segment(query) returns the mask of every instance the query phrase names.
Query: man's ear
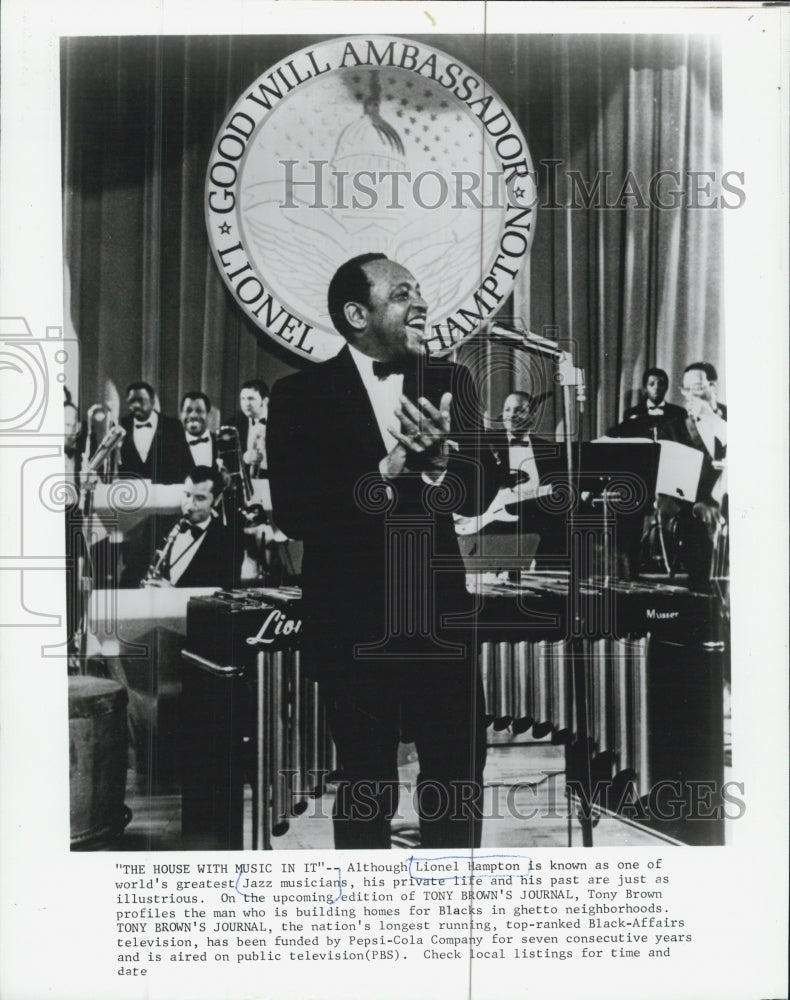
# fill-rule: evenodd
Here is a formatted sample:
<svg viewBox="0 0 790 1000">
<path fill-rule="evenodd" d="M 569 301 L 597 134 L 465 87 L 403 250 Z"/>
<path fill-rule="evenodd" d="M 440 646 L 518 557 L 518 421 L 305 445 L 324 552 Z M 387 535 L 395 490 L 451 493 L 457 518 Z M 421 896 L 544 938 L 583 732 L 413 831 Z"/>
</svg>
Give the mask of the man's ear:
<svg viewBox="0 0 790 1000">
<path fill-rule="evenodd" d="M 366 306 L 349 300 L 343 307 L 345 317 L 349 325 L 356 330 L 360 331 L 364 330 L 367 325 L 368 317 L 368 311 Z"/>
</svg>

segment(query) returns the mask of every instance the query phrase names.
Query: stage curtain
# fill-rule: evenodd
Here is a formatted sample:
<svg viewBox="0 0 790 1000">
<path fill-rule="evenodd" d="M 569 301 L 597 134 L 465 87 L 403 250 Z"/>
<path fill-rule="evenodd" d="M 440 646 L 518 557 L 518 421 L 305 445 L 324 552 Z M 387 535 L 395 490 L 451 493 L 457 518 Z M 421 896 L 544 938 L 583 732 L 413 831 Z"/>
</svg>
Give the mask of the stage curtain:
<svg viewBox="0 0 790 1000">
<path fill-rule="evenodd" d="M 720 54 L 709 36 L 445 36 L 418 39 L 453 54 L 483 76 L 514 112 L 529 143 L 538 181 L 539 203 L 531 259 L 504 313 L 573 346 L 576 363 L 585 369 L 588 397 L 582 430 L 585 438 L 604 431 L 636 398 L 643 368 L 657 364 L 669 371 L 676 402 L 682 368 L 692 360 L 710 360 L 723 372 L 721 208 L 702 208 L 722 192 Z M 100 399 L 107 378 L 119 387 L 140 376 L 156 384 L 164 411 L 173 413 L 185 389 L 202 387 L 226 415 L 235 408 L 239 383 L 252 375 L 272 381 L 298 364 L 247 321 L 226 291 L 208 248 L 203 217 L 205 170 L 210 147 L 229 108 L 246 87 L 271 64 L 307 43 L 304 37 L 272 36 L 265 38 L 104 38 L 63 40 L 61 61 L 64 242 L 71 322 L 81 343 L 81 405 Z M 483 394 L 492 421 L 508 389 L 530 381 L 520 367 L 490 356 Z M 650 197 L 651 179 L 660 171 L 678 171 L 683 195 L 677 207 L 659 208 Z M 709 196 L 692 172 L 714 172 Z M 660 191 L 666 204 L 674 183 L 667 177 Z M 556 403 L 548 405 L 546 424 L 556 423 Z M 479 359 L 486 351 L 472 345 L 464 352 Z M 690 192 L 695 183 L 700 191 L 695 208 Z"/>
</svg>

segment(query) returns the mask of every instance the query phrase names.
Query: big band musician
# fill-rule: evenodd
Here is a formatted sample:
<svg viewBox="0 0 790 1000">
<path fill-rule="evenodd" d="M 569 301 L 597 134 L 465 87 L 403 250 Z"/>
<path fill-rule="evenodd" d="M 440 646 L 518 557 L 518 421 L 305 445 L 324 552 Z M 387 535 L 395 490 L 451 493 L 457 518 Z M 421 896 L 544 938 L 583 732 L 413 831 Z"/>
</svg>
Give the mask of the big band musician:
<svg viewBox="0 0 790 1000">
<path fill-rule="evenodd" d="M 398 797 L 397 748 L 402 735 L 416 743 L 420 764 L 417 792 L 422 847 L 470 849 L 480 844 L 482 783 L 485 748 L 482 692 L 472 631 L 448 620 L 472 611 L 451 513 L 477 514 L 496 487 L 478 445 L 482 428 L 474 383 L 466 367 L 426 360 L 427 306 L 412 273 L 380 254 L 367 254 L 342 264 L 330 283 L 328 303 L 332 321 L 347 343 L 334 358 L 277 382 L 271 397 L 267 440 L 274 518 L 289 536 L 303 539 L 303 660 L 307 672 L 318 680 L 342 768 L 333 817 L 337 848 L 387 848 Z"/>
</svg>

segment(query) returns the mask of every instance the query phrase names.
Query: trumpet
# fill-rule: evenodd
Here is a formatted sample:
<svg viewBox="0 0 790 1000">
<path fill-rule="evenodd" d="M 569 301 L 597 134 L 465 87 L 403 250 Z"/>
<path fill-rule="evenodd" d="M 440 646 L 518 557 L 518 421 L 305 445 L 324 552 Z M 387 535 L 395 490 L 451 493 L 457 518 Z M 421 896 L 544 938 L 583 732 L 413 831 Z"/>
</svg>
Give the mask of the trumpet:
<svg viewBox="0 0 790 1000">
<path fill-rule="evenodd" d="M 167 536 L 161 549 L 157 550 L 154 558 L 139 586 L 143 587 L 152 582 L 164 579 L 164 571 L 175 541 L 178 536 L 189 524 L 188 518 L 182 516 Z"/>
<path fill-rule="evenodd" d="M 243 461 L 239 433 L 236 427 L 225 425 L 220 427 L 217 437 L 217 460 L 220 467 L 228 476 L 230 480 L 229 489 L 235 489 L 237 496 L 241 496 L 242 502 L 238 505 L 238 509 L 247 527 L 254 527 L 268 523 L 268 518 L 262 505 L 255 500 L 248 468 Z"/>
</svg>

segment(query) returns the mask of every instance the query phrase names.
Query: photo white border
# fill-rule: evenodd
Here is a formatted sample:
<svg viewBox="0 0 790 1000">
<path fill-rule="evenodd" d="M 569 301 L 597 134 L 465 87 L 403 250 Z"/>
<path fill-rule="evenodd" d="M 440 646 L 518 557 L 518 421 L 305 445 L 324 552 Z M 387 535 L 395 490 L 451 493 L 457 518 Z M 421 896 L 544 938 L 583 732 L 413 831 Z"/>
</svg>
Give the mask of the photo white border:
<svg viewBox="0 0 790 1000">
<path fill-rule="evenodd" d="M 2 8 L 2 135 L 0 139 L 0 317 L 24 316 L 36 338 L 55 325 L 64 328 L 61 219 L 59 35 L 104 34 L 302 34 L 306 23 L 317 33 L 428 33 L 596 32 L 720 33 L 724 68 L 724 167 L 745 172 L 746 204 L 726 215 L 725 310 L 732 535 L 733 778 L 745 782 L 747 814 L 733 826 L 732 846 L 675 851 L 670 861 L 684 883 L 683 912 L 698 929 L 696 942 L 665 967 L 610 963 L 586 968 L 580 962 L 507 965 L 500 971 L 442 968 L 443 963 L 339 968 L 229 970 L 233 976 L 177 976 L 128 981 L 114 978 L 115 936 L 109 892 L 116 855 L 70 855 L 68 845 L 68 773 L 64 662 L 40 659 L 41 632 L 34 628 L 3 628 L 0 682 L 0 993 L 7 1000 L 126 997 L 358 997 L 499 997 L 510 992 L 538 997 L 645 997 L 738 1000 L 786 995 L 787 887 L 787 584 L 788 162 L 788 11 L 754 4 L 702 8 L 692 5 L 304 2 L 259 3 L 230 0 L 100 3 L 6 0 Z M 5 516 L 0 520 L 0 607 L 17 607 L 20 566 L 25 568 L 24 599 L 32 609 L 63 613 L 63 573 L 46 568 L 63 554 L 62 522 L 42 513 L 32 556 L 19 552 L 19 525 L 12 515 L 19 493 L 19 481 L 3 476 Z M 60 386 L 53 381 L 43 439 L 60 433 Z M 37 493 L 24 494 L 25 516 L 35 518 Z M 0 454 L 6 474 L 9 454 Z"/>
</svg>

